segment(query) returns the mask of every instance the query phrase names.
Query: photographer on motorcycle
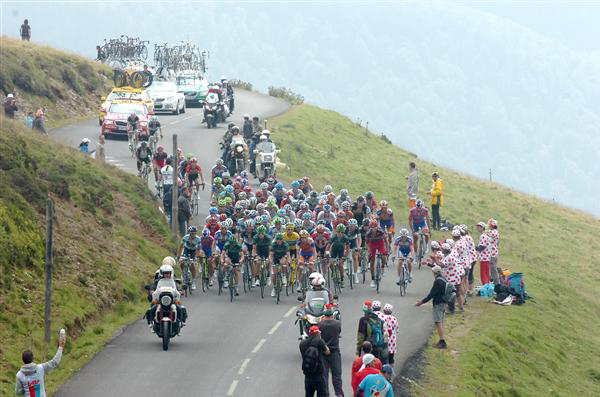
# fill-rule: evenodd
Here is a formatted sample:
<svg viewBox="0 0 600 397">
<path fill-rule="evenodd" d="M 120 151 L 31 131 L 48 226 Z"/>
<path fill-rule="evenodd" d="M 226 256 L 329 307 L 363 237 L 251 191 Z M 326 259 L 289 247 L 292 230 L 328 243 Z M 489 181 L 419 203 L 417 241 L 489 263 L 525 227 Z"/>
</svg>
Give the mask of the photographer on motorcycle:
<svg viewBox="0 0 600 397">
<path fill-rule="evenodd" d="M 275 144 L 269 141 L 267 135 L 263 134 L 259 137 L 259 141 L 254 150 L 257 151 L 254 161 L 255 162 L 254 171 L 255 178 L 260 173 L 261 167 L 261 158 L 260 153 L 275 153 L 276 148 Z"/>
<path fill-rule="evenodd" d="M 230 165 L 229 169 L 233 170 L 237 173 L 243 171 L 236 169 L 236 163 L 235 159 L 236 151 L 236 147 L 241 146 L 244 148 L 242 153 L 244 165 L 246 160 L 246 155 L 248 148 L 243 137 L 239 132 L 239 127 L 234 125 L 231 130 L 231 134 L 232 132 L 229 154 Z"/>
<path fill-rule="evenodd" d="M 229 100 L 228 104 L 230 113 L 232 113 L 234 109 L 234 93 L 233 88 L 228 82 L 227 78 L 223 75 L 221 79 L 222 89 L 226 95 Z"/>
</svg>

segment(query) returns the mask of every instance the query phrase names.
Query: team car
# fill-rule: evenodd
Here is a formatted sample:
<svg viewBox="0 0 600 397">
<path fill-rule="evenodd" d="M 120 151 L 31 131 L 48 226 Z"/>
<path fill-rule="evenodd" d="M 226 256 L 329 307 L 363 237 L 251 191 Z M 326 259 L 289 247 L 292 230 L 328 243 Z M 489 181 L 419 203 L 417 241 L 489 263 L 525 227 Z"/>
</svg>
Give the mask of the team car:
<svg viewBox="0 0 600 397">
<path fill-rule="evenodd" d="M 131 113 L 136 113 L 140 122 L 139 129 L 142 134 L 148 134 L 148 123 L 151 115 L 148 111 L 147 105 L 141 99 L 133 100 L 112 100 L 110 105 L 107 110 L 102 123 L 101 132 L 106 138 L 121 137 L 127 139 L 128 125 L 127 119 Z"/>
<path fill-rule="evenodd" d="M 146 90 L 133 88 L 134 87 L 118 87 L 112 89 L 110 93 L 105 97 L 101 97 L 102 103 L 99 113 L 99 124 L 101 127 L 107 111 L 113 100 L 142 100 L 146 105 L 150 114 L 154 113 L 154 102 Z"/>
<path fill-rule="evenodd" d="M 185 104 L 185 97 L 183 93 L 178 91 L 177 85 L 173 82 L 167 81 L 154 81 L 152 85 L 146 89 L 146 91 L 154 102 L 154 112 L 170 112 L 176 115 L 180 113 L 185 113 L 186 109 Z"/>
<path fill-rule="evenodd" d="M 208 84 L 207 80 L 196 72 L 194 73 L 186 73 L 184 72 L 177 76 L 176 81 L 177 89 L 185 95 L 186 104 L 191 105 L 202 106 L 208 92 Z"/>
</svg>

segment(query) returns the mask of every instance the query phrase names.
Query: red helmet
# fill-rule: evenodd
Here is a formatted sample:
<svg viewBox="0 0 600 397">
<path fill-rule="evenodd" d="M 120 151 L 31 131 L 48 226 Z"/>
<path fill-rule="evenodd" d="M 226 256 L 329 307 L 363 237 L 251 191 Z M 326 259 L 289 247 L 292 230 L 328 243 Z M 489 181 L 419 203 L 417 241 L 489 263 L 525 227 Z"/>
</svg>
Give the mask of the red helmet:
<svg viewBox="0 0 600 397">
<path fill-rule="evenodd" d="M 233 185 L 234 189 L 241 189 L 241 184 L 239 182 L 235 182 Z"/>
<path fill-rule="evenodd" d="M 217 218 L 215 217 L 210 217 L 212 218 L 208 221 L 212 224 L 218 223 L 217 222 Z"/>
<path fill-rule="evenodd" d="M 369 223 L 369 227 L 371 228 L 375 228 L 378 227 L 378 222 L 375 220 L 371 220 Z"/>
<path fill-rule="evenodd" d="M 257 191 L 255 195 L 257 198 L 262 198 L 263 194 L 262 191 Z"/>
<path fill-rule="evenodd" d="M 249 185 L 245 185 L 247 186 L 244 186 L 243 190 L 248 193 L 249 193 L 253 190 L 252 189 Z"/>
<path fill-rule="evenodd" d="M 220 214 L 219 218 L 221 222 L 225 221 L 227 219 L 227 215 L 223 213 L 221 214 Z"/>
<path fill-rule="evenodd" d="M 340 217 L 345 217 L 346 215 L 346 214 L 343 210 L 339 210 L 341 211 L 338 211 L 337 216 Z"/>
<path fill-rule="evenodd" d="M 325 229 L 325 226 L 323 225 L 318 225 L 316 229 L 317 233 L 320 234 L 324 233 Z"/>
</svg>

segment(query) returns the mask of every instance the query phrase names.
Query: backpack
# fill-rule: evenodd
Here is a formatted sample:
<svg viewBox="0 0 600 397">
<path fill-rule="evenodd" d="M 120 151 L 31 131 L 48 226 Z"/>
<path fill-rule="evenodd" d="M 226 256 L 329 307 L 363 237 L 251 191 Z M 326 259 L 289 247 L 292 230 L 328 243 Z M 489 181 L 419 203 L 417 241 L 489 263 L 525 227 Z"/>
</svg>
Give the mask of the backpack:
<svg viewBox="0 0 600 397">
<path fill-rule="evenodd" d="M 524 278 L 523 273 L 519 272 L 511 273 L 507 280 L 507 285 L 511 293 L 518 296 L 523 300 L 528 298 L 527 292 L 525 290 Z"/>
<path fill-rule="evenodd" d="M 376 319 L 372 318 L 367 319 L 368 325 L 371 331 L 371 342 L 373 347 L 381 348 L 385 347 L 385 341 L 383 333 L 383 321 L 379 318 Z"/>
<path fill-rule="evenodd" d="M 455 299 L 456 295 L 456 287 L 450 283 L 444 278 L 442 277 L 445 283 L 445 288 L 443 298 L 442 298 L 445 303 L 447 303 L 451 302 Z"/>
<path fill-rule="evenodd" d="M 320 360 L 320 353 L 317 347 L 311 342 L 305 351 L 302 357 L 302 370 L 305 375 L 314 375 L 318 374 L 321 365 Z"/>
</svg>

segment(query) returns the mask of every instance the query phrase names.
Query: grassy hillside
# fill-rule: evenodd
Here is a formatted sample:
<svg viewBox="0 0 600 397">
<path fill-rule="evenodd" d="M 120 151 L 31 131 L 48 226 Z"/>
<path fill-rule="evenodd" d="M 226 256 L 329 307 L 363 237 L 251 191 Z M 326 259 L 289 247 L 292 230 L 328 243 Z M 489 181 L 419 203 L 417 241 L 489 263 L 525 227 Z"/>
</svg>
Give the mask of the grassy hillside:
<svg viewBox="0 0 600 397">
<path fill-rule="evenodd" d="M 143 286 L 153 274 L 163 256 L 174 250 L 167 225 L 154 205 L 151 193 L 138 178 L 96 161 L 72 149 L 34 135 L 18 122 L 1 118 L 0 123 L 0 225 L 2 229 L 0 236 L 0 340 L 5 341 L 0 348 L 0 396 L 14 393 L 14 376 L 21 363 L 21 350 L 31 348 L 40 362 L 46 350 L 43 340 L 45 232 L 46 225 L 45 208 L 48 195 L 55 201 L 55 234 L 52 323 L 54 340 L 60 327 L 66 327 L 69 337 L 64 360 L 57 372 L 48 378 L 48 389 L 53 391 L 76 369 L 89 360 L 120 327 L 141 316 L 147 305 Z M 47 354 L 54 354 L 55 339 Z"/>
<path fill-rule="evenodd" d="M 73 120 L 89 118 L 98 113 L 100 97 L 107 94 L 112 86 L 112 72 L 109 67 L 73 54 L 69 54 L 55 49 L 2 36 L 0 40 L 0 90 L 4 95 L 16 92 L 19 110 L 18 118 L 22 119 L 28 111 L 34 111 L 40 107 L 47 107 L 47 125 L 51 127 L 64 124 Z"/>
<path fill-rule="evenodd" d="M 421 171 L 421 198 L 430 188 L 432 170 L 438 170 L 445 182 L 445 204 L 441 210 L 442 217 L 456 223 L 467 223 L 473 231 L 476 222 L 494 217 L 499 221 L 501 240 L 499 265 L 512 270 L 524 272 L 529 294 L 535 298 L 522 306 L 499 307 L 482 298 L 471 298 L 464 315 L 456 315 L 449 320 L 447 338 L 450 348 L 446 351 L 425 349 L 426 363 L 423 376 L 406 392 L 418 396 L 588 396 L 600 394 L 600 338 L 597 331 L 600 327 L 600 276 L 596 268 L 600 262 L 600 221 L 586 214 L 555 205 L 509 189 L 421 161 L 416 156 L 388 143 L 385 138 L 374 135 L 337 113 L 302 104 L 276 119 L 269 120 L 274 139 L 282 150 L 281 158 L 290 168 L 281 174 L 286 179 L 310 175 L 315 185 L 332 184 L 335 190 L 346 187 L 354 197 L 368 190 L 374 190 L 377 199 L 388 198 L 399 222 L 405 223 L 408 216 L 404 178 L 408 173 L 408 162 L 414 160 Z"/>
</svg>

